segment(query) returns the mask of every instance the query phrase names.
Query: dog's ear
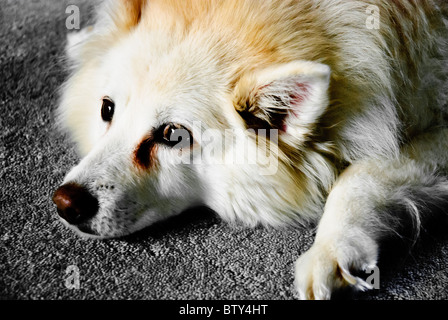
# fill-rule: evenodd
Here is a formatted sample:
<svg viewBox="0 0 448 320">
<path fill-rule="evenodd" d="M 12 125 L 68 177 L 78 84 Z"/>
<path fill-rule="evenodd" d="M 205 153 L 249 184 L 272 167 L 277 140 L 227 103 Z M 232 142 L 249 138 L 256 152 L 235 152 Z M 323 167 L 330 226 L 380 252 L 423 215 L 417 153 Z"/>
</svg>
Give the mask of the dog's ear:
<svg viewBox="0 0 448 320">
<path fill-rule="evenodd" d="M 71 32 L 67 35 L 66 54 L 72 64 L 77 64 L 82 61 L 83 51 L 86 43 L 96 35 L 103 42 L 102 46 L 107 47 L 104 43 L 110 41 L 112 44 L 112 38 L 118 35 L 128 32 L 139 24 L 146 1 L 147 0 L 112 0 L 103 2 L 96 10 L 95 24 L 78 31 Z M 91 47 L 99 47 L 94 42 Z"/>
<path fill-rule="evenodd" d="M 248 128 L 259 129 L 278 129 L 281 135 L 286 133 L 296 137 L 309 133 L 315 124 L 326 109 L 329 103 L 328 91 L 330 79 L 330 68 L 326 65 L 309 61 L 296 61 L 267 68 L 242 77 L 235 86 L 234 103 L 236 109 L 244 120 Z"/>
</svg>

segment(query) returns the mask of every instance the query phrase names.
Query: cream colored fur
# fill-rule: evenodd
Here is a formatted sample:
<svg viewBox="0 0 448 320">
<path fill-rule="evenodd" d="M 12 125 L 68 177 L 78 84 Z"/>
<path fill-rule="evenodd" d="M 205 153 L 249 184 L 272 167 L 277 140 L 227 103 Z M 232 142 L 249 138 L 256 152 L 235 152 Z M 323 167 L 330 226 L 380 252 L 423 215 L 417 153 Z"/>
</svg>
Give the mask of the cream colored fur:
<svg viewBox="0 0 448 320">
<path fill-rule="evenodd" d="M 227 221 L 253 226 L 259 224 L 274 226 L 319 224 L 315 245 L 296 262 L 296 287 L 301 298 L 328 299 L 336 288 L 350 285 L 363 290 L 369 286 L 350 272 L 376 265 L 381 238 L 396 232 L 392 212 L 385 213 L 378 208 L 415 190 L 435 191 L 428 201 L 441 202 L 448 200 L 447 165 L 446 95 L 446 25 L 436 4 L 431 1 L 341 0 L 246 0 L 136 1 L 114 0 L 99 5 L 95 27 L 72 36 L 67 48 L 72 74 L 63 87 L 58 115 L 60 123 L 69 130 L 84 158 L 67 176 L 64 182 L 75 182 L 87 187 L 100 202 L 100 212 L 83 226 L 69 226 L 77 231 L 90 230 L 90 236 L 103 238 L 125 235 L 198 204 L 206 204 Z M 137 147 L 151 131 L 166 123 L 178 123 L 188 128 L 197 139 L 191 150 L 182 150 L 183 157 L 192 157 L 191 164 L 174 164 L 170 161 L 177 152 L 159 145 L 151 155 L 156 166 L 146 170 L 138 167 L 133 159 Z M 206 148 L 199 137 L 208 130 L 215 130 L 211 144 L 230 139 L 229 153 L 246 154 L 246 161 L 254 158 L 260 143 L 267 140 L 246 128 L 279 129 L 278 142 L 269 149 L 277 158 L 275 174 L 259 174 L 266 157 L 256 158 L 257 164 L 217 164 L 212 154 L 199 160 L 193 151 Z M 105 96 L 113 97 L 116 107 L 112 123 L 105 123 L 100 117 L 101 99 Z M 369 5 L 376 5 L 380 14 L 380 29 L 368 29 L 366 25 Z M 408 197 L 409 218 L 419 227 L 421 207 L 415 198 Z M 230 128 L 233 136 L 225 137 Z"/>
</svg>

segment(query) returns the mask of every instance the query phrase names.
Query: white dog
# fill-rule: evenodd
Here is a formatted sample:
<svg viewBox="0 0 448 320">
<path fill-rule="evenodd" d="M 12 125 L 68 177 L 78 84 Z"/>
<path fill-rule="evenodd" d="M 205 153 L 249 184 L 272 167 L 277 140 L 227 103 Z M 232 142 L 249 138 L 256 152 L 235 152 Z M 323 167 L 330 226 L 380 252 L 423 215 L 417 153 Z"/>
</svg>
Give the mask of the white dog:
<svg viewBox="0 0 448 320">
<path fill-rule="evenodd" d="M 296 262 L 296 288 L 303 299 L 329 299 L 334 290 L 349 285 L 362 290 L 370 286 L 353 273 L 376 265 L 382 239 L 395 234 L 410 234 L 416 238 L 425 217 L 431 215 L 425 208 L 448 203 L 448 130 L 444 128 L 447 119 L 446 96 L 446 37 L 448 33 L 440 8 L 433 1 L 379 0 L 188 0 L 105 1 L 98 9 L 95 25 L 69 38 L 67 50 L 72 72 L 64 87 L 58 112 L 60 123 L 69 130 L 84 158 L 67 176 L 53 197 L 64 223 L 82 235 L 104 238 L 126 235 L 196 205 L 205 205 L 216 211 L 223 219 L 252 226 L 259 224 L 274 226 L 319 224 L 315 244 Z"/>
</svg>

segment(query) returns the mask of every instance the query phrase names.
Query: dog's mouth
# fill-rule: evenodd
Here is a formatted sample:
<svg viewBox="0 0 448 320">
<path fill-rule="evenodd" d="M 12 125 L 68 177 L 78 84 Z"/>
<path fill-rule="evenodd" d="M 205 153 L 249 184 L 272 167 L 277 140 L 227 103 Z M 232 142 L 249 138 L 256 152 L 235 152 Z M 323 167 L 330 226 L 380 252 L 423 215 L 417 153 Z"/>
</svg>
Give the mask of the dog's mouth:
<svg viewBox="0 0 448 320">
<path fill-rule="evenodd" d="M 140 193 L 117 186 L 117 184 L 112 188 L 107 183 L 98 181 L 83 183 L 70 181 L 62 185 L 54 192 L 53 201 L 56 205 L 58 214 L 66 227 L 72 230 L 81 237 L 98 239 L 121 238 L 137 232 L 158 222 L 164 221 L 171 217 L 177 216 L 189 208 L 204 205 L 197 197 L 179 198 L 158 197 L 155 193 L 148 197 L 146 193 Z"/>
<path fill-rule="evenodd" d="M 71 224 L 61 217 L 61 220 L 65 226 L 74 231 L 75 233 L 84 238 L 98 239 L 102 239 L 119 238 L 133 233 L 141 229 L 138 225 L 134 220 L 125 221 L 121 220 L 113 221 L 115 220 L 105 217 L 96 217 L 96 216 L 92 218 L 79 224 Z"/>
<path fill-rule="evenodd" d="M 104 236 L 101 235 L 88 224 L 77 225 L 71 224 L 64 219 L 60 218 L 61 223 L 68 229 L 72 230 L 74 233 L 83 238 L 90 239 L 102 239 L 109 238 Z M 112 235 L 110 238 L 113 238 Z"/>
<path fill-rule="evenodd" d="M 83 237 L 96 238 L 115 238 L 130 234 L 140 227 L 138 221 L 143 215 L 142 211 L 134 205 L 127 204 L 122 207 L 108 208 L 104 201 L 100 200 L 85 187 L 75 183 L 67 183 L 58 188 L 53 195 L 53 201 L 56 205 L 58 214 L 65 225 Z"/>
<path fill-rule="evenodd" d="M 87 224 L 85 225 L 81 225 L 77 226 L 78 230 L 84 234 L 91 236 L 100 236 L 99 234 L 88 225 Z"/>
</svg>

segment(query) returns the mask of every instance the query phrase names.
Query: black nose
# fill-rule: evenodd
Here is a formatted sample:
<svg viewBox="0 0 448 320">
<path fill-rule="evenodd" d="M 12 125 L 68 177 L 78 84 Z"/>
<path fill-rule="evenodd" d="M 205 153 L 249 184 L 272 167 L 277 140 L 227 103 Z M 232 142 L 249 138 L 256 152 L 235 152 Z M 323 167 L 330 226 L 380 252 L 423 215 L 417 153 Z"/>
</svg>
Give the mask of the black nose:
<svg viewBox="0 0 448 320">
<path fill-rule="evenodd" d="M 52 199 L 56 205 L 59 216 L 61 217 L 71 224 L 78 224 L 93 216 L 97 213 L 99 205 L 98 204 L 98 200 L 92 195 L 89 192 L 86 188 L 74 183 L 69 183 L 59 187 L 55 192 Z"/>
</svg>

